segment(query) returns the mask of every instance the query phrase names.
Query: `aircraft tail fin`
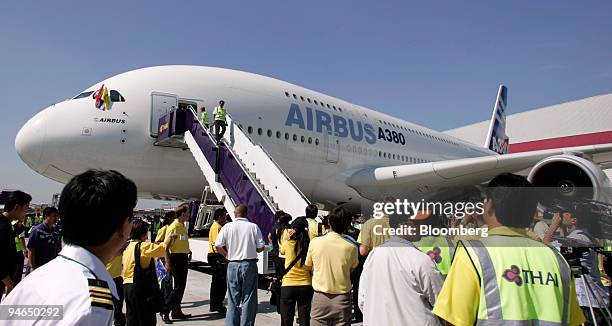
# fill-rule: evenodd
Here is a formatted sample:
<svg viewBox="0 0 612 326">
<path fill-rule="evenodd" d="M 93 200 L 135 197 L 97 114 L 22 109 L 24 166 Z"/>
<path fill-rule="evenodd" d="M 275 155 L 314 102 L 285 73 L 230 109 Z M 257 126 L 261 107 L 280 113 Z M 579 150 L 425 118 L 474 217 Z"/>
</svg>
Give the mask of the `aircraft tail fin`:
<svg viewBox="0 0 612 326">
<path fill-rule="evenodd" d="M 500 85 L 493 111 L 491 120 L 484 147 L 499 154 L 507 154 L 509 147 L 509 138 L 506 134 L 506 119 L 507 97 L 507 87 L 503 85 Z"/>
</svg>

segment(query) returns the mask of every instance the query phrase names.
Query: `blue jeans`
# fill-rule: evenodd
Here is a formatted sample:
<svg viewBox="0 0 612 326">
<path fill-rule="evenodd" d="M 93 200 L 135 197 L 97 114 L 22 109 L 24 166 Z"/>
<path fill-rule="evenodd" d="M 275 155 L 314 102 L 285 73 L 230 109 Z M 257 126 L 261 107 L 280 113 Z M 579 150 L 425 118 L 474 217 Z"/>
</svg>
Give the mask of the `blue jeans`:
<svg viewBox="0 0 612 326">
<path fill-rule="evenodd" d="M 229 262 L 227 270 L 228 308 L 227 306 L 226 323 L 227 326 L 250 326 L 254 325 L 257 311 L 257 302 L 258 274 L 256 262 L 240 261 L 242 262 Z"/>
</svg>

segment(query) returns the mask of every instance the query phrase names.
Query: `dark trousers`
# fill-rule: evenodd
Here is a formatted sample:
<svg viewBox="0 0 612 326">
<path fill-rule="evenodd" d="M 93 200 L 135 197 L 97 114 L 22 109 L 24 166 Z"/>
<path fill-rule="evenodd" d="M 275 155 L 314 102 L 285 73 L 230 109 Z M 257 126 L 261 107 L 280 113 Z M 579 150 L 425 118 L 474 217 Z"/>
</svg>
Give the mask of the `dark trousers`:
<svg viewBox="0 0 612 326">
<path fill-rule="evenodd" d="M 113 300 L 114 308 L 114 325 L 125 325 L 126 321 L 126 317 L 123 313 L 124 291 L 123 278 L 120 276 L 113 279 L 116 286 L 117 292 L 120 300 Z"/>
<path fill-rule="evenodd" d="M 218 143 L 223 136 L 226 131 L 226 122 L 224 121 L 219 120 L 215 120 L 213 124 L 215 136 L 215 138 L 217 141 Z"/>
<path fill-rule="evenodd" d="M 281 319 L 281 326 L 292 326 L 295 313 L 295 308 L 296 302 L 298 309 L 298 318 L 300 326 L 310 326 L 310 319 L 311 303 L 314 291 L 310 285 L 306 286 L 285 286 L 281 287 L 280 309 Z"/>
<path fill-rule="evenodd" d="M 354 318 L 361 320 L 363 319 L 363 315 L 358 305 L 359 288 L 359 284 L 361 273 L 362 275 L 363 266 L 367 257 L 359 256 L 359 265 L 350 275 L 352 287 L 352 299 Z"/>
<path fill-rule="evenodd" d="M 173 288 L 168 302 L 167 300 L 164 309 L 170 309 L 174 315 L 181 312 L 181 304 L 186 285 L 188 270 L 188 254 L 184 253 L 177 253 L 175 254 L 170 254 L 170 260 L 171 272 L 173 283 Z"/>
<path fill-rule="evenodd" d="M 217 253 L 208 253 L 208 261 L 212 268 L 212 279 L 210 287 L 210 309 L 220 308 L 224 306 L 223 305 L 227 289 L 226 279 L 227 277 L 227 263 L 225 259 L 221 254 Z"/>
<path fill-rule="evenodd" d="M 274 259 L 275 269 L 275 278 L 277 279 L 281 279 L 283 275 L 283 273 L 285 266 L 285 258 L 281 258 L 281 257 L 276 256 L 272 259 Z M 278 295 L 274 292 L 272 292 L 272 294 L 270 298 L 270 303 L 271 305 L 275 305 L 278 313 L 280 314 L 280 292 Z"/>
<path fill-rule="evenodd" d="M 24 269 L 24 252 L 22 251 L 17 251 L 17 268 L 14 275 L 13 279 L 14 285 L 17 285 L 21 280 L 23 275 Z"/>
<path fill-rule="evenodd" d="M 149 311 L 141 304 L 143 298 L 138 298 L 136 293 L 135 288 L 133 283 L 129 283 L 124 285 L 124 289 L 126 306 L 126 318 L 127 326 L 143 326 L 156 325 L 156 317 L 155 312 Z"/>
<path fill-rule="evenodd" d="M 172 289 L 173 289 L 172 274 L 168 274 L 162 279 L 160 289 L 161 290 L 164 297 L 164 307 L 162 310 L 163 313 L 168 313 L 171 309 L 172 308 L 168 305 L 171 301 Z"/>
</svg>

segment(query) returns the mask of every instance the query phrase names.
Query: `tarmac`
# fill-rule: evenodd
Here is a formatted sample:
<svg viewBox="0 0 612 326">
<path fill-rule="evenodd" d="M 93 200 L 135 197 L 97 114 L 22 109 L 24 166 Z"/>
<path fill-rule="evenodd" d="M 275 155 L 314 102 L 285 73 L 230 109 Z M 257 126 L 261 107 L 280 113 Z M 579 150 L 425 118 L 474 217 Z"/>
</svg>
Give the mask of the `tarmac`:
<svg viewBox="0 0 612 326">
<path fill-rule="evenodd" d="M 195 265 L 191 264 L 189 269 L 186 288 L 182 303 L 182 311 L 187 314 L 192 314 L 192 317 L 186 320 L 173 320 L 174 325 L 207 325 L 216 326 L 225 325 L 225 316 L 218 313 L 209 312 L 209 303 L 210 283 L 212 278 L 210 274 L 210 267 L 206 265 Z M 276 307 L 269 304 L 270 294 L 266 289 L 267 285 L 260 278 L 258 294 L 258 311 L 255 322 L 257 326 L 264 326 L 273 325 L 277 326 L 281 324 L 280 316 L 276 311 Z M 159 314 L 157 314 L 157 325 L 164 325 Z M 356 323 L 355 325 L 361 325 L 361 323 Z"/>
</svg>

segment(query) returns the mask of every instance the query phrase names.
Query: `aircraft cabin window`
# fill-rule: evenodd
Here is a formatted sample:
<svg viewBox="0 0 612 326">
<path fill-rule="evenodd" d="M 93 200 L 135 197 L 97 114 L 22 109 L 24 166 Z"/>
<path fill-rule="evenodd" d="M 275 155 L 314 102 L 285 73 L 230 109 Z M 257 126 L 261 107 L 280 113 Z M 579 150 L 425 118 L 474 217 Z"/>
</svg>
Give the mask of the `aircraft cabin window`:
<svg viewBox="0 0 612 326">
<path fill-rule="evenodd" d="M 304 101 L 304 97 L 302 96 L 300 96 L 300 98 L 303 102 Z"/>
<path fill-rule="evenodd" d="M 318 105 L 318 104 L 317 100 L 314 100 L 314 104 L 317 105 Z"/>
<path fill-rule="evenodd" d="M 301 141 L 303 144 L 305 140 L 305 136 L 301 136 Z"/>
<path fill-rule="evenodd" d="M 278 131 L 276 133 L 276 138 L 279 139 L 281 138 L 281 133 L 282 132 Z"/>
<path fill-rule="evenodd" d="M 293 94 L 293 98 L 296 99 L 297 99 L 297 98 L 296 94 Z"/>
<path fill-rule="evenodd" d="M 342 108 L 339 107 L 338 109 L 341 113 L 342 112 Z"/>
<path fill-rule="evenodd" d="M 315 145 L 318 146 L 319 144 L 319 140 L 317 137 L 315 140 Z"/>
<path fill-rule="evenodd" d="M 290 96 L 288 92 L 285 92 L 286 97 L 289 97 Z"/>
<path fill-rule="evenodd" d="M 86 91 L 88 92 L 84 92 L 79 94 L 72 99 L 79 99 L 87 97 L 91 95 L 92 93 L 93 95 L 93 91 Z"/>
<path fill-rule="evenodd" d="M 260 135 L 261 136 L 263 132 L 262 128 L 258 128 L 258 135 Z"/>
<path fill-rule="evenodd" d="M 285 140 L 289 140 L 290 136 L 289 133 L 285 133 Z"/>
<path fill-rule="evenodd" d="M 114 90 L 110 90 L 110 98 L 111 102 L 125 102 L 125 99 L 118 91 Z"/>
<path fill-rule="evenodd" d="M 294 142 L 297 141 L 298 138 L 296 134 L 293 135 L 293 140 Z"/>
<path fill-rule="evenodd" d="M 253 130 L 252 126 L 249 126 L 247 129 L 248 133 L 251 134 L 252 134 Z"/>
<path fill-rule="evenodd" d="M 330 105 L 328 104 L 326 104 L 327 108 L 330 109 L 331 109 Z"/>
<path fill-rule="evenodd" d="M 312 144 L 312 138 L 310 137 L 308 137 L 308 144 Z"/>
<path fill-rule="evenodd" d="M 270 137 L 272 136 L 272 132 L 269 128 L 267 131 L 267 136 Z"/>
<path fill-rule="evenodd" d="M 310 98 L 307 98 L 307 101 L 310 103 L 312 103 Z"/>
</svg>

